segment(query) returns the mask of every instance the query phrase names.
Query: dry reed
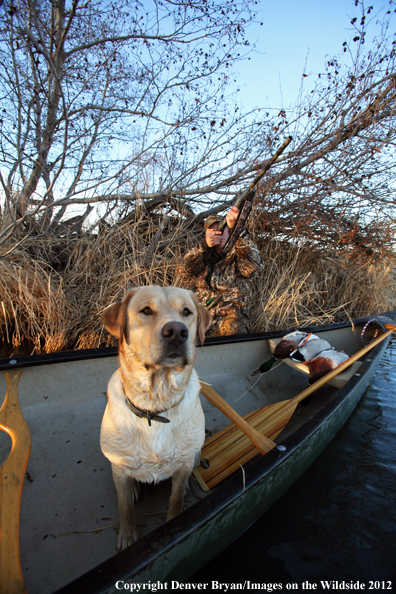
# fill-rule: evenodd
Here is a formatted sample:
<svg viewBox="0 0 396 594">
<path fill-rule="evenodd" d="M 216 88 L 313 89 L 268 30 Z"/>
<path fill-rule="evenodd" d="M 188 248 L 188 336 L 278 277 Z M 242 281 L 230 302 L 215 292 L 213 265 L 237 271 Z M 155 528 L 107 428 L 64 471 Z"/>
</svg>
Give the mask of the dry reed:
<svg viewBox="0 0 396 594">
<path fill-rule="evenodd" d="M 256 284 L 256 298 L 251 313 L 253 331 L 268 331 L 281 328 L 300 327 L 316 324 L 333 323 L 389 310 L 393 308 L 392 273 L 388 263 L 367 260 L 363 263 L 352 262 L 345 254 L 341 256 L 334 255 L 325 257 L 308 250 L 296 248 L 286 242 L 282 243 L 273 240 L 262 250 L 266 265 Z"/>
<path fill-rule="evenodd" d="M 47 352 L 71 348 L 89 348 L 115 344 L 100 322 L 100 314 L 110 303 L 122 298 L 126 291 L 133 286 L 152 284 L 164 286 L 183 284 L 176 270 L 186 252 L 202 235 L 202 227 L 188 226 L 183 218 L 167 214 L 163 216 L 138 213 L 136 220 L 99 229 L 97 234 L 87 233 L 77 236 L 32 239 L 10 259 L 0 260 L 0 335 L 3 356 L 24 352 Z M 359 263 L 331 251 L 326 255 L 316 253 L 310 249 L 298 248 L 286 240 L 267 237 L 258 242 L 265 266 L 255 283 L 255 291 L 251 301 L 250 315 L 253 331 L 260 331 L 328 323 L 392 309 L 392 287 L 393 279 L 389 262 L 366 259 Z"/>
<path fill-rule="evenodd" d="M 71 311 L 62 286 L 62 279 L 51 270 L 45 263 L 34 260 L 26 254 L 19 254 L 12 262 L 8 260 L 0 261 L 0 296 L 2 321 L 0 325 L 2 340 L 12 347 L 12 351 L 18 351 L 23 344 L 28 343 L 30 352 L 49 352 L 64 349 L 67 333 L 64 320 L 70 318 Z"/>
</svg>

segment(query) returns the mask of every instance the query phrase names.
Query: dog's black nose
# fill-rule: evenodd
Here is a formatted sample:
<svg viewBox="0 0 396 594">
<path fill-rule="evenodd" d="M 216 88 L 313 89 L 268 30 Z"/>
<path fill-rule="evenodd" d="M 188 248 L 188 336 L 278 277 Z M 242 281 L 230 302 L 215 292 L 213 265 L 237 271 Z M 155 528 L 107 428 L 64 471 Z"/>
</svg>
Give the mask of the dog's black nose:
<svg viewBox="0 0 396 594">
<path fill-rule="evenodd" d="M 166 323 L 162 328 L 161 333 L 164 339 L 169 343 L 173 345 L 177 345 L 183 343 L 188 339 L 189 331 L 185 324 L 175 321 Z"/>
</svg>

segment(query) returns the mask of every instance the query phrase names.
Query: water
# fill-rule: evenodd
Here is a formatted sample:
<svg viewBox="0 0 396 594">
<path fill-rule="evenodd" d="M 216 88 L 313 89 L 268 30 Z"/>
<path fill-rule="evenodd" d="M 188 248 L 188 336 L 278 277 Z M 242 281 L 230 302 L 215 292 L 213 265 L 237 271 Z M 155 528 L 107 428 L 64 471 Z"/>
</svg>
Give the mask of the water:
<svg viewBox="0 0 396 594">
<path fill-rule="evenodd" d="M 365 585 L 365 590 L 396 591 L 396 339 L 389 346 L 383 357 L 374 379 L 351 417 L 335 439 L 305 475 L 264 515 L 229 547 L 194 576 L 190 581 L 209 583 L 213 580 L 230 584 L 242 583 L 246 580 L 266 585 L 273 584 L 296 584 L 299 591 L 308 591 L 303 582 L 308 581 L 312 591 L 315 583 L 321 591 L 321 580 L 353 582 L 355 592 L 357 581 Z M 337 589 L 337 584 L 331 584 L 331 590 Z M 392 582 L 390 590 L 388 580 Z"/>
</svg>

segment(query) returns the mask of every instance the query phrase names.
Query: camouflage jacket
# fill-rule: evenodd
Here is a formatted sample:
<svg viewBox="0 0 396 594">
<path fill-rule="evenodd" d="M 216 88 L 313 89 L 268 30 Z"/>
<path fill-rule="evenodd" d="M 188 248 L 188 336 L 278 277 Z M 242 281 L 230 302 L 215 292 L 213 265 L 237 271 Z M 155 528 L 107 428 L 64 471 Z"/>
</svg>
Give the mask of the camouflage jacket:
<svg viewBox="0 0 396 594">
<path fill-rule="evenodd" d="M 218 262 L 213 263 L 210 258 L 210 250 L 205 239 L 189 251 L 184 257 L 182 275 L 189 289 L 194 290 L 201 303 L 205 305 L 210 299 L 215 298 L 208 306 L 215 318 L 219 315 L 225 315 L 227 310 L 232 307 L 237 307 L 247 314 L 249 309 L 246 297 L 252 293 L 252 285 L 254 277 L 263 264 L 260 253 L 246 230 L 243 230 L 231 251 Z"/>
</svg>

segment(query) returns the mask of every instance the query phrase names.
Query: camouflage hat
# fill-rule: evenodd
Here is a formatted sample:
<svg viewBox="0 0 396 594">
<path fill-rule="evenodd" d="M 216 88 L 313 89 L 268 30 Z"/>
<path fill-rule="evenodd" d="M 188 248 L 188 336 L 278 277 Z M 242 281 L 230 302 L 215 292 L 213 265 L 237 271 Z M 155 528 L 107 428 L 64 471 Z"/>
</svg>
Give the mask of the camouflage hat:
<svg viewBox="0 0 396 594">
<path fill-rule="evenodd" d="M 205 221 L 204 225 L 205 229 L 207 229 L 216 223 L 220 223 L 222 220 L 224 218 L 219 215 L 210 215 Z"/>
</svg>

